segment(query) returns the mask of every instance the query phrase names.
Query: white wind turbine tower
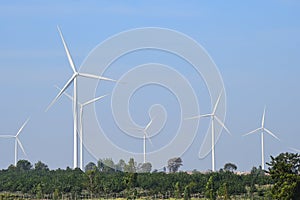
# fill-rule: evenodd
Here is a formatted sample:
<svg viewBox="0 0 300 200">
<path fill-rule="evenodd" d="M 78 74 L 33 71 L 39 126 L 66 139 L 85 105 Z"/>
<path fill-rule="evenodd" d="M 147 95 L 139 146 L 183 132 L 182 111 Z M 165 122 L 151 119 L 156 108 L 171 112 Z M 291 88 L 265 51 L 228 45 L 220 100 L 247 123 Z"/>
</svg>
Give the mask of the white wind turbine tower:
<svg viewBox="0 0 300 200">
<path fill-rule="evenodd" d="M 22 131 L 28 122 L 29 120 L 29 118 L 28 118 L 21 127 L 18 131 L 16 135 L 0 135 L 0 138 L 14 138 L 15 140 L 15 166 L 17 165 L 18 159 L 18 145 L 19 145 L 21 149 L 25 156 L 26 156 L 26 153 L 22 144 L 18 137 L 19 135 Z"/>
<path fill-rule="evenodd" d="M 77 137 L 78 121 L 77 104 L 78 106 L 77 95 L 77 79 L 79 76 L 89 78 L 101 80 L 114 81 L 116 81 L 115 80 L 108 78 L 91 74 L 77 72 L 73 61 L 67 45 L 64 39 L 61 31 L 59 27 L 57 27 L 63 44 L 66 52 L 69 63 L 73 71 L 73 74 L 62 89 L 50 104 L 47 109 L 48 110 L 59 98 L 62 94 L 71 84 L 73 81 L 73 90 L 74 88 L 73 95 L 73 119 L 74 117 L 73 126 L 74 124 L 73 132 L 74 146 L 73 167 L 76 168 L 78 167 L 78 155 L 77 142 L 78 138 Z"/>
<path fill-rule="evenodd" d="M 229 130 L 227 129 L 225 125 L 219 118 L 216 114 L 216 111 L 222 94 L 221 92 L 214 106 L 212 113 L 208 114 L 200 115 L 189 118 L 186 119 L 194 119 L 206 117 L 210 117 L 211 119 L 211 128 L 212 132 L 211 137 L 212 141 L 211 145 L 212 151 L 212 171 L 215 171 L 215 127 L 215 119 L 218 124 L 219 124 L 225 129 L 227 133 L 231 134 Z"/>
<path fill-rule="evenodd" d="M 83 103 L 80 103 L 78 100 L 79 110 L 79 117 L 80 133 L 79 131 L 80 137 L 80 155 L 79 154 L 80 159 L 79 166 L 80 164 L 80 169 L 83 170 L 83 113 L 84 107 L 93 103 L 103 98 L 109 94 L 105 94 L 107 95 L 103 95 L 90 100 Z M 65 95 L 72 101 L 73 101 L 73 97 L 66 92 L 64 92 L 64 96 Z M 55 86 L 57 89 L 62 90 L 59 87 Z"/>
<path fill-rule="evenodd" d="M 265 169 L 264 152 L 264 134 L 265 132 L 269 134 L 275 138 L 280 141 L 280 139 L 274 134 L 269 130 L 267 128 L 266 129 L 264 124 L 265 122 L 265 114 L 266 108 L 264 108 L 262 119 L 261 127 L 258 128 L 254 130 L 249 132 L 249 133 L 244 134 L 244 136 L 255 133 L 255 132 L 260 131 L 261 131 L 261 153 L 262 161 L 261 166 L 263 170 Z"/>
</svg>

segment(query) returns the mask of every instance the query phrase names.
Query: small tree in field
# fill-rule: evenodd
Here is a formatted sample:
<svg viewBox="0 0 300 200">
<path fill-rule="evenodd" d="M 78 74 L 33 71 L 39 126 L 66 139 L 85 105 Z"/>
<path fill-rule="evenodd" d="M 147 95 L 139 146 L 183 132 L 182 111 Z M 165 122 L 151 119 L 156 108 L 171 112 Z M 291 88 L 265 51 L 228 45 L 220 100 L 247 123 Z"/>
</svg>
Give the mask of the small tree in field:
<svg viewBox="0 0 300 200">
<path fill-rule="evenodd" d="M 224 166 L 224 170 L 227 171 L 232 172 L 236 170 L 237 170 L 237 166 L 235 164 L 231 163 L 226 163 Z"/>
<path fill-rule="evenodd" d="M 182 159 L 179 157 L 174 157 L 176 158 L 172 158 L 168 160 L 168 166 L 167 166 L 169 170 L 169 172 L 173 173 L 178 171 L 180 166 L 182 166 Z"/>
</svg>

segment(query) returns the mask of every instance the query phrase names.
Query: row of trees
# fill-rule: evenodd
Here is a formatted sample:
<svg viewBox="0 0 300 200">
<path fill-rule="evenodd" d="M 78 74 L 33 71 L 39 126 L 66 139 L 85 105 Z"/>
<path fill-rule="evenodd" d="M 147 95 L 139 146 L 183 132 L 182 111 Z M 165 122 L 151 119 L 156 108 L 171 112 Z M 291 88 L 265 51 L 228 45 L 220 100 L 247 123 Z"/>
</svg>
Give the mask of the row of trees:
<svg viewBox="0 0 300 200">
<path fill-rule="evenodd" d="M 85 195 L 96 197 L 119 197 L 134 198 L 138 197 L 183 198 L 188 199 L 192 196 L 214 199 L 218 198 L 227 199 L 234 195 L 251 197 L 256 200 L 259 196 L 271 199 L 300 199 L 300 181 L 299 174 L 300 158 L 298 154 L 284 153 L 275 158 L 272 157 L 269 166 L 268 176 L 261 168 L 253 168 L 249 174 L 239 175 L 232 172 L 237 169 L 234 164 L 229 163 L 225 165 L 223 169 L 218 172 L 202 173 L 195 171 L 191 174 L 185 172 L 169 173 L 152 171 L 152 173 L 142 171 L 145 170 L 150 171 L 149 167 L 136 164 L 132 158 L 127 163 L 122 161 L 114 164 L 111 159 L 106 159 L 100 160 L 97 164 L 89 163 L 86 167 L 85 173 L 79 169 L 72 169 L 68 168 L 64 169 L 50 170 L 46 164 L 39 162 L 33 166 L 29 161 L 21 160 L 16 165 L 0 171 L 0 192 L 19 193 L 28 195 L 31 198 L 41 198 L 47 196 L 57 200 L 66 194 L 73 198 L 79 198 Z M 167 168 L 172 172 L 176 172 L 182 164 L 182 160 L 178 158 L 174 158 L 169 160 Z M 143 173 L 135 173 L 139 171 Z M 121 171 L 123 168 L 125 172 Z"/>
<path fill-rule="evenodd" d="M 33 168 L 31 163 L 25 160 L 20 160 L 16 166 L 11 166 L 7 169 L 0 171 L 0 191 L 13 193 L 20 192 L 24 194 L 32 195 L 36 198 L 40 198 L 44 196 L 50 196 L 54 199 L 57 199 L 63 195 L 69 194 L 70 196 L 79 198 L 83 195 L 87 195 L 95 197 L 132 197 L 132 198 L 145 196 L 149 197 L 157 195 L 164 198 L 174 197 L 178 198 L 183 197 L 188 198 L 194 195 L 201 197 L 205 196 L 215 198 L 219 196 L 241 195 L 247 193 L 247 187 L 253 185 L 271 183 L 270 179 L 262 173 L 257 177 L 256 172 L 246 175 L 236 175 L 228 169 L 232 169 L 232 165 L 228 168 L 219 172 L 203 174 L 195 171 L 192 175 L 185 172 L 170 173 L 160 172 L 154 172 L 134 173 L 145 168 L 137 165 L 132 158 L 126 163 L 120 162 L 113 165 L 112 159 L 104 159 L 95 164 L 89 163 L 86 167 L 85 173 L 79 169 L 65 169 L 49 170 L 48 166 L 41 162 L 36 163 Z M 167 168 L 172 172 L 176 172 L 182 164 L 182 160 L 178 158 L 174 158 L 169 160 Z M 123 169 L 128 172 L 119 171 Z M 123 168 L 116 168 L 121 165 Z M 144 167 L 148 170 L 150 168 Z M 113 168 L 108 167 L 113 166 Z"/>
<path fill-rule="evenodd" d="M 110 173 L 112 173 L 118 171 L 130 172 L 133 173 L 140 172 L 144 173 L 151 172 L 152 168 L 152 167 L 151 163 L 143 163 L 137 164 L 132 157 L 130 159 L 127 164 L 123 159 L 120 159 L 118 163 L 116 165 L 114 162 L 111 158 L 104 158 L 106 159 L 101 159 L 97 162 L 97 166 L 95 163 L 91 162 L 86 165 L 85 170 L 86 171 L 96 169 L 101 172 Z"/>
<path fill-rule="evenodd" d="M 118 171 L 128 172 L 135 173 L 147 173 L 151 172 L 152 168 L 152 164 L 148 162 L 146 163 L 141 163 L 137 164 L 137 162 L 135 162 L 133 158 L 131 158 L 129 160 L 127 164 L 123 159 L 120 159 L 118 163 L 115 164 L 113 160 L 110 158 L 104 158 L 106 159 L 101 159 L 97 162 L 97 166 L 95 163 L 91 162 L 86 165 L 85 170 L 86 171 L 96 169 L 102 172 L 110 173 Z M 167 167 L 170 173 L 171 172 L 177 172 L 182 164 L 182 160 L 180 157 L 177 157 L 169 159 Z M 166 172 L 166 167 L 163 167 L 163 172 Z M 155 172 L 159 171 L 155 169 L 154 172 Z"/>
</svg>

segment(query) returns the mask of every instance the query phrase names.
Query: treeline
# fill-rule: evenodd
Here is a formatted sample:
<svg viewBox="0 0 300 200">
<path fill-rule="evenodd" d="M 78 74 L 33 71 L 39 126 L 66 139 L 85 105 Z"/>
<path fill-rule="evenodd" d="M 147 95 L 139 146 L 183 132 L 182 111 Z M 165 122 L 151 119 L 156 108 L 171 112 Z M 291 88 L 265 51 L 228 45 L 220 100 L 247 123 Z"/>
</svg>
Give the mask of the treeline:
<svg viewBox="0 0 300 200">
<path fill-rule="evenodd" d="M 76 199 L 91 197 L 102 197 L 113 198 L 117 197 L 132 198 L 144 197 L 175 198 L 183 198 L 188 199 L 191 197 L 207 197 L 213 199 L 217 197 L 227 197 L 239 195 L 250 195 L 264 193 L 263 185 L 273 184 L 271 178 L 264 173 L 260 168 L 253 168 L 250 174 L 242 175 L 238 175 L 232 172 L 231 168 L 222 169 L 218 172 L 202 173 L 195 171 L 193 173 L 179 172 L 168 173 L 164 172 L 149 172 L 139 173 L 131 172 L 136 165 L 133 159 L 123 165 L 129 172 L 123 172 L 114 168 L 110 168 L 103 164 L 103 160 L 96 164 L 90 163 L 86 166 L 86 171 L 84 172 L 79 169 L 69 169 L 71 168 L 50 170 L 46 164 L 39 162 L 33 166 L 29 161 L 21 160 L 16 165 L 0 171 L 0 192 L 17 193 L 25 194 L 31 198 L 43 198 L 46 196 L 53 199 L 59 199 L 65 196 Z M 173 159 L 173 161 L 178 161 L 178 159 Z M 175 169 L 169 169 L 170 172 Z"/>
</svg>

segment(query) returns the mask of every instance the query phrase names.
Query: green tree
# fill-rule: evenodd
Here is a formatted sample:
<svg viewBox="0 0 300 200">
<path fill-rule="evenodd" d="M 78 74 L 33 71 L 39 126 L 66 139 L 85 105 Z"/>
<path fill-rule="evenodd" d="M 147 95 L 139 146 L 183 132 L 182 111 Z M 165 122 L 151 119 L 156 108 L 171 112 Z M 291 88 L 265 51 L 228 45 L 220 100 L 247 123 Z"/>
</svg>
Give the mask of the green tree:
<svg viewBox="0 0 300 200">
<path fill-rule="evenodd" d="M 16 168 L 17 170 L 22 171 L 28 171 L 32 169 L 32 165 L 29 161 L 25 160 L 19 160 L 17 163 Z"/>
<path fill-rule="evenodd" d="M 137 185 L 137 175 L 138 177 L 137 173 L 126 173 L 126 176 L 124 176 L 123 181 L 123 182 L 126 187 L 127 198 L 130 199 L 135 199 L 136 197 L 137 192 L 135 188 Z"/>
<path fill-rule="evenodd" d="M 136 167 L 137 169 L 136 164 L 136 163 L 133 158 L 130 158 L 129 162 L 127 163 L 129 164 L 124 166 L 124 171 L 126 172 L 135 173 L 136 171 Z"/>
<path fill-rule="evenodd" d="M 213 179 L 213 175 L 211 175 L 206 185 L 205 190 L 205 196 L 211 200 L 215 200 L 216 198 L 216 193 L 214 187 Z"/>
<path fill-rule="evenodd" d="M 95 163 L 91 162 L 89 162 L 85 167 L 85 172 L 90 171 L 88 170 L 93 170 L 97 169 L 97 167 Z"/>
<path fill-rule="evenodd" d="M 127 173 L 127 174 L 124 178 L 124 182 L 128 189 L 131 189 L 137 186 L 137 178 L 138 174 L 136 173 Z"/>
<path fill-rule="evenodd" d="M 250 186 L 249 190 L 250 194 L 252 200 L 254 197 L 253 195 L 255 194 L 253 193 L 257 191 L 257 189 L 255 185 L 257 182 L 257 180 L 260 175 L 265 175 L 262 173 L 264 173 L 261 168 L 258 168 L 258 169 L 255 167 L 254 167 L 251 169 L 250 176 L 251 179 Z"/>
<path fill-rule="evenodd" d="M 266 164 L 270 166 L 268 169 L 268 172 L 272 178 L 274 182 L 274 184 L 272 188 L 272 194 L 274 199 L 290 200 L 291 199 L 300 199 L 300 180 L 299 176 L 300 158 L 299 154 L 287 153 L 282 153 L 276 157 L 275 158 L 271 156 L 271 162 Z"/>
<path fill-rule="evenodd" d="M 9 164 L 8 171 L 12 171 L 16 170 L 16 165 L 15 167 L 12 163 L 10 166 Z"/>
<path fill-rule="evenodd" d="M 124 171 L 124 168 L 126 164 L 124 160 L 122 159 L 120 159 L 118 163 L 116 165 L 116 171 Z"/>
<path fill-rule="evenodd" d="M 187 185 L 186 187 L 185 185 L 184 194 L 184 200 L 188 200 L 191 199 L 190 190 L 189 185 Z"/>
<path fill-rule="evenodd" d="M 49 170 L 48 166 L 40 161 L 39 160 L 36 164 L 35 162 L 35 168 L 34 166 L 35 170 L 42 171 L 48 171 Z"/>
<path fill-rule="evenodd" d="M 226 163 L 224 166 L 224 170 L 227 171 L 232 172 L 236 170 L 237 170 L 237 166 L 235 164 L 231 163 Z"/>
<path fill-rule="evenodd" d="M 53 193 L 53 198 L 54 200 L 58 200 L 59 198 L 59 190 L 56 188 Z"/>
<path fill-rule="evenodd" d="M 175 198 L 178 199 L 182 198 L 181 197 L 181 192 L 179 182 L 176 182 L 174 189 Z"/>
<path fill-rule="evenodd" d="M 97 163 L 97 167 L 100 172 L 102 172 L 103 171 L 105 166 L 103 162 L 103 160 L 99 159 Z"/>
<path fill-rule="evenodd" d="M 87 188 L 91 195 L 91 196 L 95 193 L 97 192 L 98 181 L 97 178 L 97 171 L 95 166 L 94 169 L 88 170 L 87 169 L 86 174 L 88 178 Z"/>
<path fill-rule="evenodd" d="M 104 164 L 103 169 L 102 171 L 106 173 L 116 172 L 115 171 L 115 165 L 113 160 L 111 159 L 113 158 L 106 158 L 102 160 L 103 164 Z"/>
<path fill-rule="evenodd" d="M 167 166 L 169 170 L 169 172 L 172 172 L 173 173 L 178 171 L 180 167 L 181 165 L 182 167 L 182 159 L 179 157 L 174 157 L 176 158 L 172 158 L 168 160 L 168 166 Z"/>
<path fill-rule="evenodd" d="M 148 173 L 151 172 L 152 166 L 152 164 L 148 162 L 146 163 L 140 163 L 138 167 L 138 172 L 144 173 Z"/>
<path fill-rule="evenodd" d="M 36 187 L 36 196 L 38 199 L 42 199 L 43 195 L 41 184 L 39 183 Z"/>
<path fill-rule="evenodd" d="M 228 188 L 227 183 L 223 183 L 219 188 L 218 192 L 218 196 L 225 200 L 229 200 L 230 198 L 229 199 Z"/>
</svg>

